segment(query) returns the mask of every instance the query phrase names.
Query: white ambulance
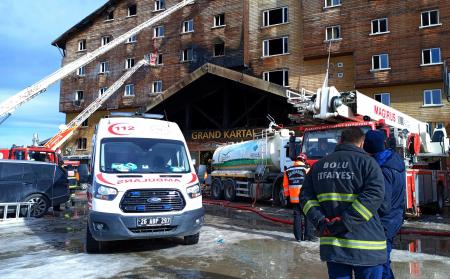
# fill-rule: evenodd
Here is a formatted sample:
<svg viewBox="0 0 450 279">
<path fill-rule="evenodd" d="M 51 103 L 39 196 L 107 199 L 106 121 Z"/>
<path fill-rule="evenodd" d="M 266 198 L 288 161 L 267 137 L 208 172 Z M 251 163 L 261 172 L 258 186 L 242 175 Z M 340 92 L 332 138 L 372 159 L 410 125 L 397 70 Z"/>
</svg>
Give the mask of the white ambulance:
<svg viewBox="0 0 450 279">
<path fill-rule="evenodd" d="M 101 119 L 97 127 L 93 140 L 92 168 L 93 172 L 92 182 L 88 192 L 88 205 L 89 209 L 86 242 L 86 249 L 88 253 L 100 252 L 108 241 L 173 237 L 184 237 L 184 243 L 188 245 L 198 243 L 200 229 L 204 222 L 204 211 L 199 183 L 183 134 L 176 123 L 161 120 L 161 115 L 143 115 L 131 117 L 114 117 Z"/>
</svg>

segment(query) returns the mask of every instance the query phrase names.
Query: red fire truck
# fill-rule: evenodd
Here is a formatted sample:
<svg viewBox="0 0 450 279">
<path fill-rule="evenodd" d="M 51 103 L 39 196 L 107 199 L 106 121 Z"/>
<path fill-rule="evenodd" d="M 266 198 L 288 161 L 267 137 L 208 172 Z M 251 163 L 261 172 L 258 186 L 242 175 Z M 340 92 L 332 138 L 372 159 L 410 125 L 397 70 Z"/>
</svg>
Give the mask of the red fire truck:
<svg viewBox="0 0 450 279">
<path fill-rule="evenodd" d="M 10 149 L 0 149 L 0 159 L 23 160 L 30 160 L 46 162 L 51 162 L 57 164 L 61 164 L 62 162 L 56 151 L 52 149 L 39 146 L 30 146 L 26 147 L 22 146 L 17 146 L 13 145 Z"/>
<path fill-rule="evenodd" d="M 301 124 L 300 128 L 303 138 L 302 148 L 301 152 L 306 155 L 311 164 L 333 151 L 335 146 L 339 141 L 342 130 L 350 126 L 359 126 L 365 131 L 372 129 L 383 129 L 387 135 L 387 142 L 390 148 L 397 150 L 403 157 L 407 167 L 406 182 L 406 206 L 407 212 L 416 216 L 420 214 L 423 207 L 433 205 L 441 212 L 445 200 L 449 195 L 450 173 L 447 164 L 447 160 L 449 153 L 449 142 L 445 128 L 441 127 L 436 128 L 430 137 L 427 124 L 411 117 L 389 106 L 383 104 L 357 91 L 345 92 L 340 92 L 334 87 L 324 86 L 315 92 L 304 90 L 298 93 L 287 90 L 288 102 L 297 108 L 298 113 L 290 115 L 290 118 Z"/>
</svg>

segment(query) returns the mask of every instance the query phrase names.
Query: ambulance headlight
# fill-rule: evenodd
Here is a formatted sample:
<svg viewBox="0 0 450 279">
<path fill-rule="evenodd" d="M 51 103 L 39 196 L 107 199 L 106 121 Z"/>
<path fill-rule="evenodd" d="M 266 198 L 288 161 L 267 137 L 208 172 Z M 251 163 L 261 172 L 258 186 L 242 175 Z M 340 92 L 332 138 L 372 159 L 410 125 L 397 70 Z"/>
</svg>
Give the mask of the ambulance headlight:
<svg viewBox="0 0 450 279">
<path fill-rule="evenodd" d="M 117 189 L 110 187 L 105 186 L 97 183 L 95 183 L 94 194 L 94 198 L 98 199 L 111 201 L 114 200 L 118 193 Z"/>
<path fill-rule="evenodd" d="M 196 184 L 187 188 L 187 194 L 188 194 L 190 198 L 196 198 L 200 196 L 201 196 L 201 192 L 199 184 Z"/>
</svg>

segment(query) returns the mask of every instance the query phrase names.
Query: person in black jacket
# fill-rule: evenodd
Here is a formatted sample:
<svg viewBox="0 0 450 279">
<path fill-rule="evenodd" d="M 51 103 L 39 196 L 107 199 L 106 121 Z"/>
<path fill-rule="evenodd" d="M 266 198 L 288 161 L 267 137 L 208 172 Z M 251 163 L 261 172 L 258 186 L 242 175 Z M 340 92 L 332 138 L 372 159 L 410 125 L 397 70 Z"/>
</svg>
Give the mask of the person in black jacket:
<svg viewBox="0 0 450 279">
<path fill-rule="evenodd" d="M 390 266 L 390 255 L 392 248 L 393 240 L 403 224 L 404 218 L 405 190 L 406 181 L 405 166 L 404 162 L 400 156 L 394 151 L 390 149 L 385 149 L 385 134 L 381 131 L 375 130 L 366 132 L 364 146 L 364 150 L 371 154 L 381 167 L 383 173 L 385 184 L 385 194 L 384 201 L 378 212 L 386 234 L 387 242 L 387 260 L 383 267 L 383 278 L 390 279 L 395 278 Z"/>
<path fill-rule="evenodd" d="M 364 134 L 357 126 L 343 130 L 341 137 L 341 142 L 336 148 L 335 152 L 318 161 L 307 175 L 301 191 L 300 199 L 302 210 L 307 217 L 316 227 L 320 234 L 320 259 L 327 262 L 329 278 L 352 278 L 353 271 L 356 278 L 382 278 L 383 265 L 386 261 L 386 237 L 378 213 L 384 197 L 384 182 L 382 172 L 376 161 L 365 152 L 362 148 L 364 141 Z"/>
</svg>

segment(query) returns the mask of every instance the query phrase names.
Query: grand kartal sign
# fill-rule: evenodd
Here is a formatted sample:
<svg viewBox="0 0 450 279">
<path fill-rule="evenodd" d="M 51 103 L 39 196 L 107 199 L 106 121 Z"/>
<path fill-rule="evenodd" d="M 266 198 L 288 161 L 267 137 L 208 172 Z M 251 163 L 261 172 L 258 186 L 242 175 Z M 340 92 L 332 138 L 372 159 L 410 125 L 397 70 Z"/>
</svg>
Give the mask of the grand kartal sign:
<svg viewBox="0 0 450 279">
<path fill-rule="evenodd" d="M 193 141 L 211 140 L 222 141 L 248 139 L 254 138 L 257 134 L 261 132 L 262 128 L 257 128 L 253 129 L 245 129 L 223 130 L 214 130 L 198 131 L 194 131 L 187 133 L 187 139 Z"/>
</svg>

